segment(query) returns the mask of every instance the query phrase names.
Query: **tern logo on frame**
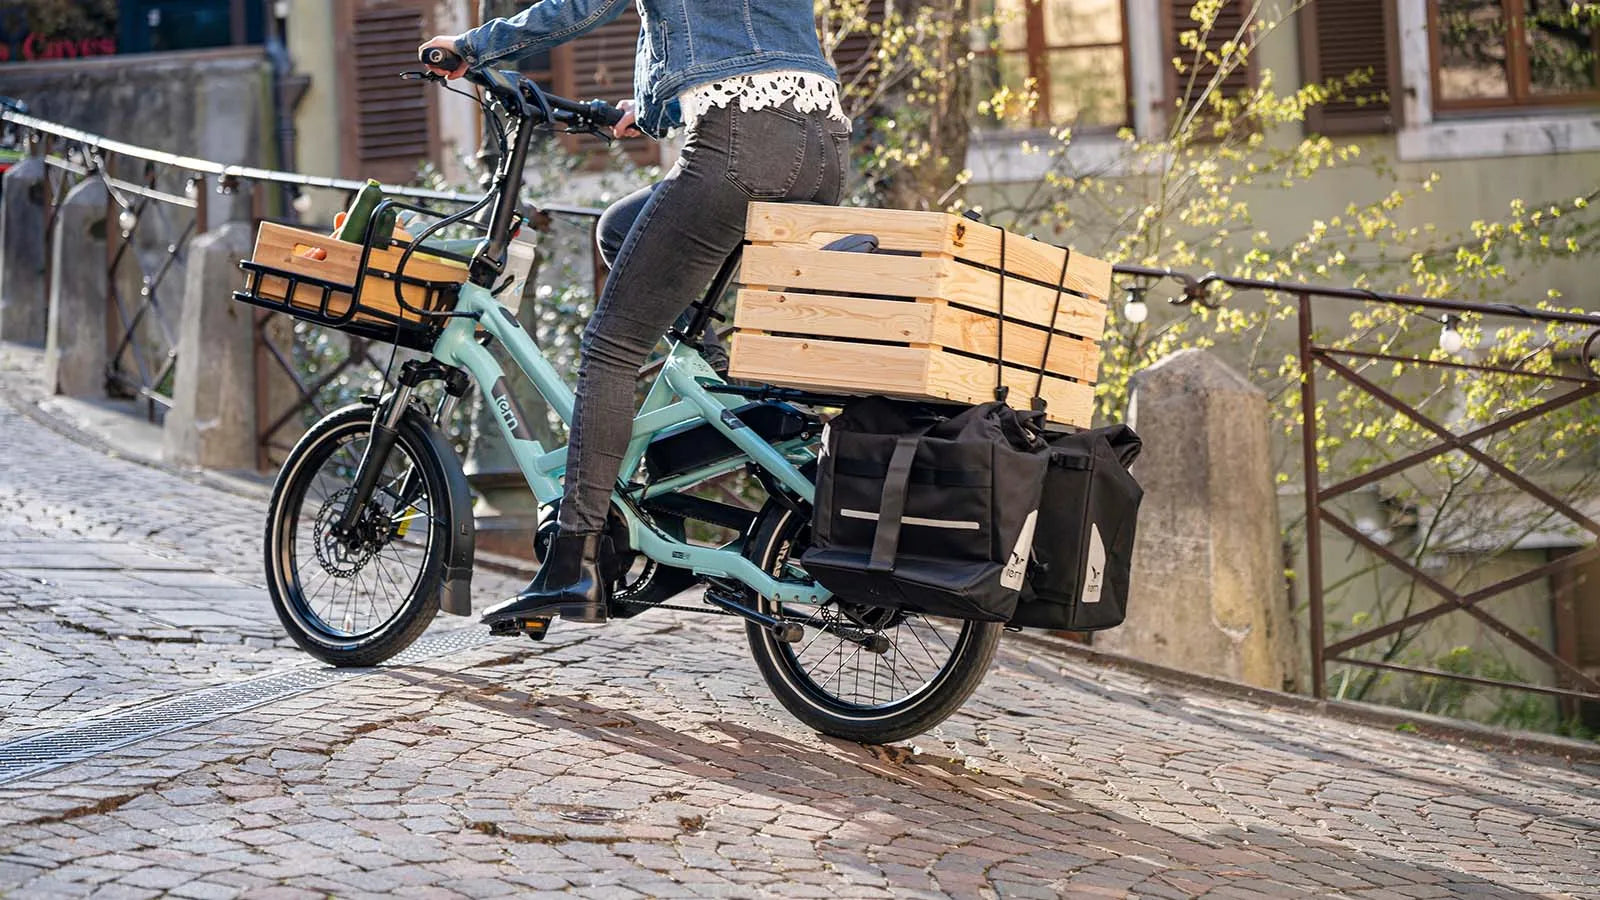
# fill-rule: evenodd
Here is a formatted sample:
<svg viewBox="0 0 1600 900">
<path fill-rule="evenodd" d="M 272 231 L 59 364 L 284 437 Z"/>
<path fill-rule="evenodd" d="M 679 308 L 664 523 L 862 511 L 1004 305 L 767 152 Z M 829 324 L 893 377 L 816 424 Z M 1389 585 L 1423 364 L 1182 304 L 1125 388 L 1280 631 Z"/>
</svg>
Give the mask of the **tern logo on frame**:
<svg viewBox="0 0 1600 900">
<path fill-rule="evenodd" d="M 518 440 L 533 441 L 533 436 L 527 427 L 523 416 L 510 395 L 503 377 L 495 382 L 491 392 L 491 396 L 496 409 L 511 433 Z"/>
</svg>

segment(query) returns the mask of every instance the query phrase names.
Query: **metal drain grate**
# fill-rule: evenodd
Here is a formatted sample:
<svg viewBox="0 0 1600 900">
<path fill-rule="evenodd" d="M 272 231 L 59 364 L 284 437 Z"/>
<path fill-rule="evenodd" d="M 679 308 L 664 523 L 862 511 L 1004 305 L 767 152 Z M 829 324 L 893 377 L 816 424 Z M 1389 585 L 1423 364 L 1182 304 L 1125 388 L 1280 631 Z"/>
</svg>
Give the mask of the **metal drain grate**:
<svg viewBox="0 0 1600 900">
<path fill-rule="evenodd" d="M 197 727 L 258 706 L 355 678 L 381 672 L 383 668 L 339 669 L 328 667 L 306 667 L 185 694 L 162 701 L 0 744 L 0 783 L 18 780 L 151 738 Z M 487 628 L 467 627 L 426 635 L 393 659 L 385 667 L 403 666 L 478 647 L 492 641 Z"/>
</svg>

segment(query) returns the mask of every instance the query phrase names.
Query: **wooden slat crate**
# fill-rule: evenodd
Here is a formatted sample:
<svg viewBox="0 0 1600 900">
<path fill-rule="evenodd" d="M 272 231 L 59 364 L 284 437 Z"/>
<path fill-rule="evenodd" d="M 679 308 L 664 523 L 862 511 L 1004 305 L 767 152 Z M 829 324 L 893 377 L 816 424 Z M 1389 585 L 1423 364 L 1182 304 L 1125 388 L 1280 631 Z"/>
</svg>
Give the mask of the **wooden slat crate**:
<svg viewBox="0 0 1600 900">
<path fill-rule="evenodd" d="M 750 211 L 729 374 L 738 379 L 844 394 L 876 394 L 972 404 L 993 400 L 999 337 L 1001 229 L 948 214 L 755 202 Z M 1011 234 L 1005 244 L 1004 383 L 1010 387 L 1009 403 L 1023 409 L 1030 405 L 1051 328 L 1042 394 L 1050 421 L 1086 427 L 1091 419 L 1111 277 L 1110 264 L 1075 252 L 1069 258 L 1058 310 L 1056 287 L 1066 250 Z M 875 234 L 880 252 L 869 254 L 821 250 L 828 243 L 852 234 Z"/>
<path fill-rule="evenodd" d="M 339 240 L 326 234 L 265 222 L 261 224 L 252 260 L 264 266 L 350 287 L 356 285 L 363 245 Z M 368 277 L 362 282 L 361 306 L 380 310 L 416 322 L 421 318 L 399 307 L 394 294 L 394 282 L 371 275 L 372 270 L 395 272 L 404 251 L 397 247 L 373 250 L 368 260 Z M 462 283 L 467 279 L 467 266 L 452 261 L 414 254 L 403 273 L 406 278 L 439 283 Z M 319 310 L 323 297 L 322 289 L 302 283 L 290 298 L 288 279 L 264 274 L 259 295 L 313 311 Z M 406 283 L 401 290 L 409 306 L 423 308 L 428 292 L 424 286 Z M 345 314 L 353 301 L 350 293 L 334 292 L 327 313 L 337 316 Z M 314 259 L 304 254 L 311 247 L 326 251 L 326 259 Z M 380 318 L 360 311 L 355 317 L 357 321 L 382 322 Z"/>
</svg>

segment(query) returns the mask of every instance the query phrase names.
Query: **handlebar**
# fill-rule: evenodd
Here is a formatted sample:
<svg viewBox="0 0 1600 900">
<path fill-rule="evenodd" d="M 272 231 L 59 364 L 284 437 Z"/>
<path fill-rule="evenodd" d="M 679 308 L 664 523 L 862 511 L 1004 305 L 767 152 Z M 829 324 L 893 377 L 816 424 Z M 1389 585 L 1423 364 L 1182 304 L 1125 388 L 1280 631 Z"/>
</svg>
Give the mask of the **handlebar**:
<svg viewBox="0 0 1600 900">
<path fill-rule="evenodd" d="M 441 69 L 447 72 L 453 72 L 461 68 L 465 61 L 459 54 L 444 48 L 436 47 L 422 49 L 420 60 L 426 65 Z"/>
<path fill-rule="evenodd" d="M 621 121 L 625 112 L 601 100 L 575 101 L 544 92 L 529 80 L 507 73 L 484 69 L 468 71 L 466 77 L 475 83 L 495 92 L 514 92 L 519 105 L 531 104 L 532 108 L 548 111 L 548 120 L 582 129 L 611 128 Z M 448 72 L 455 72 L 465 64 L 463 57 L 447 48 L 431 47 L 421 51 L 420 60 L 426 65 Z"/>
</svg>

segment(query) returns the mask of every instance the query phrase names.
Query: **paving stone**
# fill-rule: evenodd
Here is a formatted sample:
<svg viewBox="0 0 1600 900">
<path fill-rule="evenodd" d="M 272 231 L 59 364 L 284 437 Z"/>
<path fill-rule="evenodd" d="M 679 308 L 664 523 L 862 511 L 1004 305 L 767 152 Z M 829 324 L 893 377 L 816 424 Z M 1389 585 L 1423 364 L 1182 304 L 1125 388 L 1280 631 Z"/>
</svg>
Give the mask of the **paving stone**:
<svg viewBox="0 0 1600 900">
<path fill-rule="evenodd" d="M 0 895 L 234 897 L 417 896 L 754 897 L 1400 897 L 1600 894 L 1600 769 L 1527 754 L 1493 754 L 1168 685 L 1062 658 L 1029 644 L 1003 644 L 993 673 L 958 715 L 908 748 L 866 748 L 816 737 L 791 719 L 762 688 L 735 623 L 655 613 L 599 629 L 558 626 L 546 642 L 505 641 L 343 682 L 0 787 Z M 91 452 L 0 405 L 0 740 L 212 685 L 311 664 L 283 635 L 260 580 L 261 497 Z M 484 571 L 477 582 L 480 601 L 514 590 L 515 580 Z"/>
</svg>

